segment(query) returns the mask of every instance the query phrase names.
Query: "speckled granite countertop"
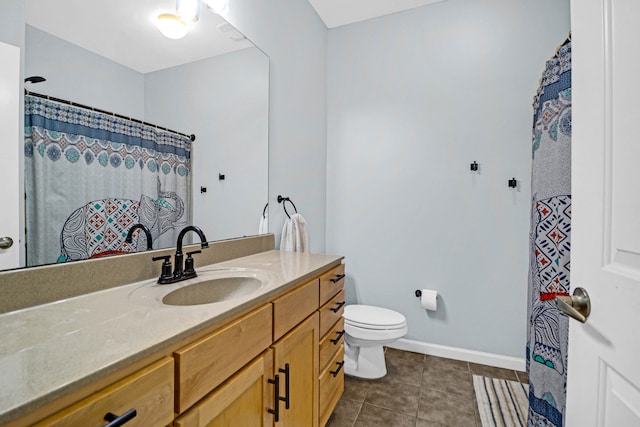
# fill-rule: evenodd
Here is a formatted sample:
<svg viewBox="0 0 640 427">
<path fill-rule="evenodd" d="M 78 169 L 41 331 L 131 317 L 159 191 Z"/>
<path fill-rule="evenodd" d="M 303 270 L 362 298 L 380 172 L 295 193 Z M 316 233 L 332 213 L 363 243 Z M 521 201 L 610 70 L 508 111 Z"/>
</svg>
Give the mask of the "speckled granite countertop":
<svg viewBox="0 0 640 427">
<path fill-rule="evenodd" d="M 200 277 L 233 274 L 239 275 L 248 274 L 263 280 L 264 286 L 253 293 L 229 301 L 191 306 L 169 306 L 161 303 L 162 297 L 171 291 L 191 283 L 186 281 L 170 285 L 157 285 L 155 279 L 109 289 L 0 315 L 0 420 L 0 424 L 16 418 L 42 405 L 143 358 L 229 316 L 281 292 L 294 282 L 312 277 L 328 266 L 341 260 L 340 256 L 270 251 L 198 268 Z"/>
</svg>

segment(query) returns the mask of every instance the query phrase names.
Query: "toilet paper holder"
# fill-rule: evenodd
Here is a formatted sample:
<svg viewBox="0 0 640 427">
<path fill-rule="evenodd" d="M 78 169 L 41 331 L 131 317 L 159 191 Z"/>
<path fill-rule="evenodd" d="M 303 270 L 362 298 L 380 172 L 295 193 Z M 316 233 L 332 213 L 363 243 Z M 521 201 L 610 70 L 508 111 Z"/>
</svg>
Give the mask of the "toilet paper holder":
<svg viewBox="0 0 640 427">
<path fill-rule="evenodd" d="M 422 308 L 428 311 L 436 311 L 438 306 L 438 295 L 437 291 L 433 290 L 423 289 L 416 289 L 414 295 L 420 299 L 420 304 Z"/>
</svg>

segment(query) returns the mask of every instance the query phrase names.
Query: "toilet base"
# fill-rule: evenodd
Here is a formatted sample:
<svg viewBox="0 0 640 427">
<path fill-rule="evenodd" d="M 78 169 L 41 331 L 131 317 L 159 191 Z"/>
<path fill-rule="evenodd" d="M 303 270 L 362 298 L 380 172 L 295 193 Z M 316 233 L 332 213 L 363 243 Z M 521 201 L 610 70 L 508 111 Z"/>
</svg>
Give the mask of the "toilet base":
<svg viewBox="0 0 640 427">
<path fill-rule="evenodd" d="M 383 346 L 379 345 L 358 347 L 350 345 L 345 340 L 345 374 L 356 377 L 370 379 L 377 379 L 386 376 L 387 372 Z"/>
</svg>

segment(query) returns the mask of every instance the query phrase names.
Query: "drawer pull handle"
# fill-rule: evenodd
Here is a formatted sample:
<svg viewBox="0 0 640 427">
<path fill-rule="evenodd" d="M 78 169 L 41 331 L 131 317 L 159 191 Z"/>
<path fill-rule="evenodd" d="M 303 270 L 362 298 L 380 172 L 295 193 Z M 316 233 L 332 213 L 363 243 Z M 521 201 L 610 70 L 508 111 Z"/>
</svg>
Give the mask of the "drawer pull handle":
<svg viewBox="0 0 640 427">
<path fill-rule="evenodd" d="M 337 332 L 337 337 L 334 339 L 329 340 L 335 345 L 337 345 L 340 341 L 345 332 L 344 330 Z"/>
<path fill-rule="evenodd" d="M 333 283 L 336 283 L 345 278 L 345 274 L 338 274 L 340 275 L 336 275 L 336 277 L 329 280 Z"/>
<path fill-rule="evenodd" d="M 275 375 L 275 379 L 268 379 L 268 384 L 274 384 L 274 403 L 275 409 L 268 409 L 267 412 L 274 415 L 274 422 L 279 422 L 279 403 L 281 399 L 279 395 L 279 375 Z"/>
<path fill-rule="evenodd" d="M 337 303 L 336 307 L 330 309 L 335 313 L 336 313 L 347 303 L 343 301 L 344 302 L 341 302 Z"/>
<path fill-rule="evenodd" d="M 118 427 L 123 425 L 137 416 L 137 412 L 135 408 L 128 411 L 122 415 L 118 416 L 110 412 L 109 412 L 104 416 L 104 420 L 110 422 L 104 427 Z"/>
<path fill-rule="evenodd" d="M 344 361 L 340 361 L 342 362 L 337 362 L 335 363 L 339 366 L 338 367 L 335 371 L 330 371 L 333 377 L 336 377 L 344 365 Z"/>
<path fill-rule="evenodd" d="M 285 374 L 285 398 L 279 397 L 279 401 L 280 400 L 285 402 L 285 408 L 288 409 L 290 408 L 290 367 L 288 363 L 286 363 L 284 369 L 280 368 L 279 367 L 279 372 Z"/>
</svg>

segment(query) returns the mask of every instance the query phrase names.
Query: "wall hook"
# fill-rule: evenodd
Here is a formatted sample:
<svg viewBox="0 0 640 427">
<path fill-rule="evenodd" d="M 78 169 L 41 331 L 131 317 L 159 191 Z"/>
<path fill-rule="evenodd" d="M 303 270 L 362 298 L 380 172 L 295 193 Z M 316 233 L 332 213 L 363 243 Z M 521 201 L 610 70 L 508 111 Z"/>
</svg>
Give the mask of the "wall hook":
<svg viewBox="0 0 640 427">
<path fill-rule="evenodd" d="M 509 188 L 516 188 L 517 186 L 517 182 L 516 178 L 511 178 L 513 179 L 508 180 L 508 184 Z"/>
<path fill-rule="evenodd" d="M 422 296 L 422 291 L 420 290 L 415 290 L 415 296 L 419 298 Z"/>
<path fill-rule="evenodd" d="M 474 162 L 470 164 L 470 170 L 473 171 L 478 171 L 478 166 L 479 166 L 477 162 L 475 160 Z"/>
</svg>

